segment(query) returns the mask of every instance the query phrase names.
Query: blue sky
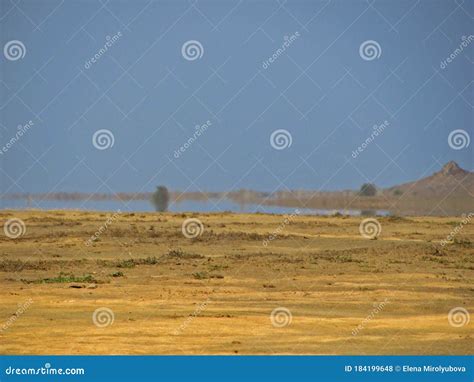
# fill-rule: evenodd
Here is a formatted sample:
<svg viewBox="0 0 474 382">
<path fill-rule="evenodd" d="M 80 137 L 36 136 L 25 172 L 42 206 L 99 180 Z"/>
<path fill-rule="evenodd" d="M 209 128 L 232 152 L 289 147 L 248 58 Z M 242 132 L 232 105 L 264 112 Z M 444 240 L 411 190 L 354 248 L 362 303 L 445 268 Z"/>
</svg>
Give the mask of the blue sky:
<svg viewBox="0 0 474 382">
<path fill-rule="evenodd" d="M 458 151 L 450 147 L 447 136 L 454 130 L 464 130 L 470 139 L 473 134 L 473 43 L 469 43 L 443 69 L 439 65 L 460 46 L 463 37 L 473 35 L 474 2 L 434 1 L 227 1 L 11 1 L 0 0 L 1 51 L 11 41 L 20 41 L 25 49 L 20 58 L 0 55 L 0 115 L 1 147 L 17 135 L 18 127 L 31 120 L 34 124 L 0 156 L 1 193 L 74 191 L 91 192 L 150 191 L 160 183 L 174 190 L 210 191 L 246 188 L 269 191 L 292 189 L 353 189 L 370 180 L 383 188 L 429 175 L 451 159 L 472 172 L 474 142 Z M 282 129 L 291 134 L 291 145 L 278 151 L 269 143 L 273 131 Z M 113 136 L 113 147 L 98 150 L 91 141 L 95 133 L 106 128 Z M 390 123 L 355 159 L 352 154 L 372 133 L 374 124 Z M 183 57 L 182 48 L 187 41 L 199 41 L 197 57 Z M 375 41 L 375 56 L 361 55 L 360 48 L 367 41 Z M 173 154 L 192 137 L 192 142 L 177 159 Z M 203 133 L 196 137 L 196 125 L 212 122 Z M 292 36 L 291 43 L 280 53 L 275 52 Z M 114 40 L 104 53 L 99 53 L 107 41 Z M 265 69 L 263 63 L 275 54 L 275 58 Z M 96 62 L 86 65 L 97 54 Z"/>
</svg>

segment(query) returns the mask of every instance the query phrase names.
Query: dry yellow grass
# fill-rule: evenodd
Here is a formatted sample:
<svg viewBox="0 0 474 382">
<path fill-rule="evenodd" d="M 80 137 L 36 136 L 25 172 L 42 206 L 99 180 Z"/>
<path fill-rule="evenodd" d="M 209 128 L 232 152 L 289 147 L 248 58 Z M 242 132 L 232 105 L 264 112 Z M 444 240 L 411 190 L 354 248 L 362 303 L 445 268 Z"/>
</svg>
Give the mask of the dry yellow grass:
<svg viewBox="0 0 474 382">
<path fill-rule="evenodd" d="M 448 311 L 459 306 L 473 313 L 474 225 L 466 224 L 456 236 L 456 242 L 441 248 L 439 243 L 461 222 L 461 218 L 378 218 L 383 231 L 377 240 L 364 239 L 358 232 L 362 218 L 297 216 L 285 224 L 283 216 L 239 214 L 188 214 L 120 213 L 91 247 L 84 242 L 103 226 L 110 214 L 73 211 L 5 211 L 0 214 L 2 222 L 14 217 L 24 220 L 27 233 L 16 239 L 0 236 L 0 354 L 345 354 L 469 354 L 473 345 L 472 322 L 460 327 L 451 326 L 448 320 Z M 181 232 L 181 222 L 190 217 L 200 218 L 205 230 L 198 239 L 186 239 Z M 103 328 L 96 326 L 91 319 L 95 310 L 104 307 L 113 310 L 114 323 Z M 280 307 L 288 309 L 292 316 L 291 324 L 283 327 L 273 326 L 270 317 L 272 310 Z M 275 230 L 280 233 L 264 247 L 263 242 Z M 32 303 L 22 312 L 17 309 L 30 299 Z"/>
</svg>

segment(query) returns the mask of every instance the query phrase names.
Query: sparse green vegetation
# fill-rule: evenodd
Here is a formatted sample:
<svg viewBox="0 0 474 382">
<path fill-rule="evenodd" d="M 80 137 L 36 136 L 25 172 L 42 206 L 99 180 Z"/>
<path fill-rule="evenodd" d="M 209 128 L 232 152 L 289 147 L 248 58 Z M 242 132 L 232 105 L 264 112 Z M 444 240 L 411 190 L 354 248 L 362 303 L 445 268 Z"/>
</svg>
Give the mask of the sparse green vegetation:
<svg viewBox="0 0 474 382">
<path fill-rule="evenodd" d="M 29 281 L 31 280 L 21 280 L 28 284 L 32 283 L 35 284 L 39 284 L 43 283 L 47 284 L 54 283 L 81 283 L 85 282 L 90 283 L 97 283 L 97 280 L 93 276 L 89 274 L 81 276 L 76 276 L 72 274 L 62 273 L 61 271 L 57 277 L 50 278 L 46 278 L 35 280 Z"/>
<path fill-rule="evenodd" d="M 171 257 L 183 259 L 202 259 L 205 257 L 201 255 L 193 253 L 187 253 L 185 252 L 180 249 L 175 249 L 177 250 L 169 250 L 168 254 L 167 255 Z"/>
<path fill-rule="evenodd" d="M 302 343 L 296 350 L 306 353 L 323 353 L 331 351 L 334 341 L 344 342 L 344 351 L 377 354 L 384 342 L 378 334 L 397 335 L 407 321 L 414 325 L 396 344 L 395 354 L 405 354 L 422 345 L 421 335 L 442 336 L 444 341 L 430 341 L 427 352 L 442 353 L 448 347 L 456 354 L 464 354 L 469 351 L 468 327 L 454 329 L 445 321 L 449 306 L 465 306 L 470 312 L 473 308 L 472 287 L 474 224 L 467 224 L 443 247 L 441 243 L 453 229 L 447 222 L 456 222 L 455 217 L 377 217 L 384 231 L 377 242 L 363 239 L 358 231 L 362 216 L 298 216 L 266 249 L 261 242 L 282 223 L 283 215 L 206 213 L 166 214 L 145 213 L 125 214 L 101 237 L 102 242 L 95 247 L 86 247 L 81 243 L 105 220 L 96 213 L 70 210 L 60 217 L 69 231 L 67 236 L 56 237 L 52 234 L 60 225 L 54 211 L 15 211 L 15 215 L 28 223 L 28 234 L 19 241 L 0 239 L 0 276 L 2 280 L 0 312 L 5 318 L 14 312 L 18 303 L 32 295 L 35 305 L 5 338 L 8 352 L 66 352 L 71 347 L 62 340 L 72 324 L 79 333 L 93 341 L 79 351 L 97 354 L 136 352 L 127 336 L 137 323 L 144 323 L 134 334 L 150 353 L 170 354 L 177 351 L 174 343 L 157 336 L 157 326 L 162 333 L 173 332 L 199 305 L 204 307 L 180 343 L 185 351 L 228 353 L 230 338 L 242 340 L 242 353 L 264 354 L 269 346 L 281 353 L 290 352 L 296 342 Z M 372 303 L 387 297 L 393 302 L 367 328 L 367 336 L 359 336 L 357 343 L 346 340 L 355 324 L 371 313 Z M 191 217 L 201 218 L 208 234 L 199 241 L 186 239 L 181 232 L 182 221 Z M 91 323 L 91 314 L 101 306 L 113 309 L 117 323 L 105 332 Z M 278 306 L 289 308 L 294 318 L 288 330 L 278 330 L 271 325 L 268 316 Z M 264 343 L 244 340 L 246 330 L 256 324 L 265 337 Z M 314 333 L 308 334 L 307 329 L 322 326 L 329 341 L 315 341 Z M 36 331 L 26 351 L 24 338 L 30 338 L 31 326 Z M 213 335 L 217 326 L 225 335 L 222 342 Z M 111 335 L 114 341 L 102 341 L 99 336 Z M 80 225 L 68 224 L 75 220 L 82 221 Z M 1 217 L 9 219 L 7 211 Z"/>
<path fill-rule="evenodd" d="M 207 273 L 205 272 L 196 272 L 192 274 L 195 279 L 205 279 L 209 278 Z"/>
<path fill-rule="evenodd" d="M 159 263 L 161 259 L 154 256 L 149 257 L 143 258 L 135 258 L 123 260 L 118 262 L 114 264 L 115 267 L 122 268 L 132 268 L 138 265 L 155 265 Z"/>
<path fill-rule="evenodd" d="M 119 268 L 131 268 L 135 267 L 136 263 L 135 260 L 131 259 L 126 259 L 128 260 L 123 260 L 118 262 L 113 266 L 115 266 Z"/>
</svg>

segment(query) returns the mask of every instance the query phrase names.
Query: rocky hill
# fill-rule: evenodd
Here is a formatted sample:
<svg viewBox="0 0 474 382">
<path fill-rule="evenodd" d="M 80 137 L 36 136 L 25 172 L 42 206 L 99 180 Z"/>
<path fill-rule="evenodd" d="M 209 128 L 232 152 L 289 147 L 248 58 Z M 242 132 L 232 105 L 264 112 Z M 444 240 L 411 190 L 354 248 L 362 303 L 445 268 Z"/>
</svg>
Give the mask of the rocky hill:
<svg viewBox="0 0 474 382">
<path fill-rule="evenodd" d="M 427 177 L 411 182 L 395 186 L 385 190 L 384 193 L 399 195 L 433 198 L 458 197 L 474 197 L 474 173 L 463 169 L 454 161 L 450 161 L 439 171 Z"/>
</svg>

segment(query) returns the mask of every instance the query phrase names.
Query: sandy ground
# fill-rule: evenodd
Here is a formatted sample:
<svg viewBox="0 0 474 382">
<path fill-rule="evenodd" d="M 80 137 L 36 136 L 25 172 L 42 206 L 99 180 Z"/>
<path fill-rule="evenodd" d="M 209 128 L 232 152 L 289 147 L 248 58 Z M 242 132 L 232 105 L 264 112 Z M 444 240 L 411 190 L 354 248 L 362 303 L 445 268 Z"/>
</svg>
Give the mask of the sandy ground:
<svg viewBox="0 0 474 382">
<path fill-rule="evenodd" d="M 473 319 L 468 322 L 474 310 L 474 222 L 462 225 L 453 242 L 443 247 L 439 243 L 463 222 L 460 217 L 445 218 L 423 217 L 416 218 L 376 217 L 383 230 L 376 241 L 362 237 L 359 232 L 360 217 L 327 217 L 295 216 L 286 220 L 282 215 L 120 213 L 116 215 L 73 211 L 3 211 L 0 215 L 2 224 L 13 217 L 24 221 L 26 232 L 16 239 L 0 234 L 0 354 L 469 354 L 474 344 Z M 199 218 L 205 229 L 198 238 L 185 238 L 181 225 L 188 218 Z M 85 243 L 97 231 L 99 237 L 90 247 Z"/>
</svg>

